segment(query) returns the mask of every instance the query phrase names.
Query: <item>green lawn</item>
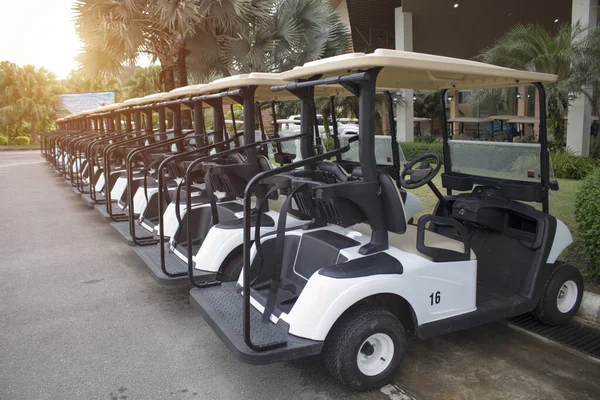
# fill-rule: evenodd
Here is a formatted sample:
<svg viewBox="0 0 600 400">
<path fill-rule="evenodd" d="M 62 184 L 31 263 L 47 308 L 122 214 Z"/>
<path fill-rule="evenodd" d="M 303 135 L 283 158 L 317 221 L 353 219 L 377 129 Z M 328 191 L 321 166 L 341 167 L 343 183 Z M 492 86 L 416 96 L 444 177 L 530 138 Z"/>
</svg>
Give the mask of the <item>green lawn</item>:
<svg viewBox="0 0 600 400">
<path fill-rule="evenodd" d="M 550 213 L 565 223 L 574 234 L 576 227 L 574 214 L 575 208 L 575 198 L 578 188 L 582 181 L 563 179 L 557 179 L 559 186 L 559 191 L 551 191 L 550 204 Z M 410 190 L 410 192 L 417 196 L 424 205 L 424 210 L 420 215 L 431 213 L 437 203 L 437 199 L 428 186 L 424 186 L 418 189 Z M 445 192 L 441 184 L 441 173 L 433 181 L 440 191 Z M 541 204 L 532 204 L 537 208 L 541 209 Z"/>
</svg>

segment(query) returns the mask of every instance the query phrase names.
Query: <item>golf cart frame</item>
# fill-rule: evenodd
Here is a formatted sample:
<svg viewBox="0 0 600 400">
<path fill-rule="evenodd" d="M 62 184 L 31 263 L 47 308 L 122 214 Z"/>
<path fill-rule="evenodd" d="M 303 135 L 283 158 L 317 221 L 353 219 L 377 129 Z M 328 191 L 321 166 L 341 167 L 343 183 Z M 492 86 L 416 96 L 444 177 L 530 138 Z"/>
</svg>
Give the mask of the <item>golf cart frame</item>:
<svg viewBox="0 0 600 400">
<path fill-rule="evenodd" d="M 191 290 L 191 301 L 236 356 L 249 363 L 262 364 L 322 353 L 327 367 L 337 380 L 357 389 L 368 389 L 388 383 L 398 369 L 405 350 L 405 329 L 424 339 L 533 311 L 547 323 L 565 323 L 575 313 L 581 300 L 582 280 L 576 268 L 555 261 L 572 240 L 568 227 L 549 214 L 549 207 L 550 169 L 547 141 L 544 85 L 555 81 L 557 76 L 513 70 L 464 60 L 399 51 L 379 50 L 372 54 L 351 54 L 313 62 L 283 74 L 282 78 L 298 82 L 272 88 L 276 91 L 306 89 L 328 84 L 341 84 L 358 97 L 361 179 L 347 182 L 329 182 L 320 180 L 316 162 L 327 158 L 316 156 L 257 175 L 247 185 L 244 200 L 243 272 L 237 284 Z M 440 200 L 434 214 L 421 217 L 416 227 L 409 225 L 390 178 L 377 170 L 374 154 L 374 122 L 375 96 L 378 77 L 382 81 L 379 86 L 438 90 L 535 85 L 540 95 L 540 181 L 532 182 L 466 174 L 453 170 L 447 125 L 442 122 L 445 171 L 441 178 L 448 195 L 433 190 Z M 256 184 L 280 184 L 287 181 L 287 194 L 298 204 L 311 204 L 316 212 L 307 211 L 314 219 L 302 229 L 278 231 L 267 235 L 253 234 L 260 239 L 252 243 L 250 194 Z M 416 188 L 431 183 L 442 163 L 437 155 L 427 154 L 412 160 L 399 177 L 404 187 Z M 570 281 L 575 286 L 567 311 L 560 311 L 561 295 Z M 524 260 L 515 265 L 525 268 L 519 273 L 509 265 L 494 269 L 513 252 Z M 362 359 L 378 354 L 379 348 L 393 349 L 388 355 L 375 358 L 372 364 Z M 478 241 L 478 237 L 502 239 L 496 246 Z M 520 201 L 541 202 L 542 212 Z M 436 159 L 435 169 L 425 160 Z M 477 280 L 487 278 L 488 288 Z M 279 226 L 286 215 L 283 206 Z M 455 195 L 453 191 L 473 191 Z M 305 172 L 294 171 L 305 166 Z"/>
</svg>

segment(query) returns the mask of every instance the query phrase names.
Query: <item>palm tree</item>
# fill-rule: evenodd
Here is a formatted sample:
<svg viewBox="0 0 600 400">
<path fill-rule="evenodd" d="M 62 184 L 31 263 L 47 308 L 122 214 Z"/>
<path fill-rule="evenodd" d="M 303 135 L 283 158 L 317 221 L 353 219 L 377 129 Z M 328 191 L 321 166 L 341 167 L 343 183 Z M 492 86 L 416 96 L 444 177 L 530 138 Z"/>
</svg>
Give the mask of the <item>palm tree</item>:
<svg viewBox="0 0 600 400">
<path fill-rule="evenodd" d="M 346 52 L 348 29 L 341 21 L 338 15 L 331 7 L 329 1 L 319 0 L 272 0 L 269 7 L 270 11 L 264 18 L 256 16 L 249 19 L 249 23 L 243 29 L 228 35 L 221 35 L 218 52 L 226 65 L 229 73 L 246 73 L 254 71 L 269 72 L 278 72 L 290 69 L 306 62 Z M 190 59 L 194 59 L 197 53 L 191 52 Z"/>
<path fill-rule="evenodd" d="M 92 75 L 82 70 L 73 71 L 69 74 L 68 78 L 61 81 L 63 89 L 63 93 L 70 93 L 74 94 L 79 93 L 110 92 L 115 92 L 118 98 L 122 90 L 121 80 L 113 76 L 102 76 Z"/>
<path fill-rule="evenodd" d="M 140 54 L 147 54 L 160 62 L 162 69 L 162 80 L 166 91 L 187 84 L 188 70 L 199 80 L 205 80 L 211 77 L 251 71 L 280 71 L 305 62 L 346 51 L 347 42 L 346 37 L 348 32 L 326 0 L 131 0 L 120 2 L 112 0 L 78 0 L 74 6 L 77 30 L 84 43 L 84 50 L 77 58 L 85 68 L 96 73 L 114 73 L 125 64 L 133 63 Z"/>
<path fill-rule="evenodd" d="M 156 65 L 152 65 L 146 68 L 138 67 L 135 68 L 135 72 L 133 77 L 125 81 L 123 90 L 124 94 L 124 98 L 128 98 L 141 97 L 161 91 L 161 67 Z"/>
<path fill-rule="evenodd" d="M 21 68 L 12 63 L 4 62 L 0 64 L 0 85 L 3 89 L 0 93 L 0 125 L 8 132 L 12 132 L 15 137 L 19 134 L 19 130 L 24 128 L 23 123 L 27 123 L 31 133 L 32 144 L 38 143 L 37 131 L 40 124 L 45 124 L 53 118 L 58 100 L 56 95 L 59 89 L 55 76 L 43 68 L 37 69 L 31 65 L 27 65 Z"/>
<path fill-rule="evenodd" d="M 555 140 L 564 142 L 565 132 L 564 115 L 574 94 L 583 93 L 591 97 L 591 92 L 585 91 L 582 86 L 595 83 L 588 79 L 596 73 L 595 81 L 600 84 L 600 80 L 597 76 L 600 60 L 600 34 L 597 28 L 583 28 L 578 24 L 574 26 L 566 25 L 559 28 L 557 32 L 553 34 L 547 31 L 540 25 L 529 24 L 514 26 L 502 37 L 478 56 L 479 60 L 489 63 L 517 69 L 556 74 L 558 78 L 557 82 L 546 86 L 549 125 L 554 128 Z M 482 95 L 476 96 L 479 100 L 492 92 L 487 91 Z M 493 96 L 501 96 L 496 89 Z"/>
<path fill-rule="evenodd" d="M 83 52 L 77 58 L 83 67 L 94 74 L 113 74 L 122 68 L 123 64 L 134 63 L 140 54 L 146 54 L 161 62 L 165 91 L 187 84 L 187 69 L 185 63 L 186 50 L 185 39 L 195 32 L 195 27 L 200 21 L 199 6 L 197 0 L 155 0 L 151 1 L 139 0 L 118 1 L 108 0 L 77 0 L 73 8 L 75 13 L 76 29 L 84 44 Z"/>
</svg>

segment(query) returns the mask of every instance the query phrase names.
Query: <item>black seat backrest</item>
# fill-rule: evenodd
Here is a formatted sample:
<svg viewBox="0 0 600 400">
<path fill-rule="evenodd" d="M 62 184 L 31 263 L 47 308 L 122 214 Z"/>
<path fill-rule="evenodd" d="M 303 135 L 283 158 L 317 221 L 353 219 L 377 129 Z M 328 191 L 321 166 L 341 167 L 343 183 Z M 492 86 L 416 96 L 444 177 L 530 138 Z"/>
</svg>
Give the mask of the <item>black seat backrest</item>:
<svg viewBox="0 0 600 400">
<path fill-rule="evenodd" d="M 388 231 L 399 234 L 406 233 L 407 225 L 403 202 L 391 177 L 387 173 L 380 172 L 378 178 L 381 189 L 381 197 L 383 205 L 383 209 L 385 217 Z"/>
<path fill-rule="evenodd" d="M 317 168 L 327 174 L 330 174 L 332 178 L 339 182 L 344 182 L 348 180 L 348 176 L 344 170 L 340 165 L 331 162 L 325 161 L 321 161 L 317 163 Z"/>
<path fill-rule="evenodd" d="M 267 171 L 272 169 L 272 166 L 267 157 L 263 155 L 259 155 L 258 157 L 258 161 L 260 168 L 262 172 Z"/>
<path fill-rule="evenodd" d="M 259 155 L 258 158 L 258 162 L 261 172 L 267 171 L 272 169 L 272 165 L 267 157 L 263 155 Z M 278 198 L 278 194 L 276 190 L 275 192 L 270 195 L 269 198 L 271 200 L 277 200 Z M 265 186 L 264 190 L 265 192 L 269 190 Z"/>
</svg>

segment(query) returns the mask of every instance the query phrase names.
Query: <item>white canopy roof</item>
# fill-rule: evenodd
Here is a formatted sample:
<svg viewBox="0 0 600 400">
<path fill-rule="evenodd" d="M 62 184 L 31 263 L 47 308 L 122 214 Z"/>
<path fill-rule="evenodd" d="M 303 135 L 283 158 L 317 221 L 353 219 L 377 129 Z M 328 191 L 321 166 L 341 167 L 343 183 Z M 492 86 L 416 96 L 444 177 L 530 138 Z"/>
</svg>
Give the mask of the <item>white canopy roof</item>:
<svg viewBox="0 0 600 400">
<path fill-rule="evenodd" d="M 326 77 L 346 75 L 352 71 L 368 69 L 374 67 L 383 67 L 376 82 L 379 87 L 420 89 L 424 90 L 484 88 L 514 86 L 536 82 L 551 83 L 556 81 L 556 75 L 516 70 L 473 61 L 420 53 L 383 49 L 379 49 L 370 54 L 352 53 L 310 62 L 280 75 L 285 80 L 294 81 L 320 74 Z"/>
</svg>

